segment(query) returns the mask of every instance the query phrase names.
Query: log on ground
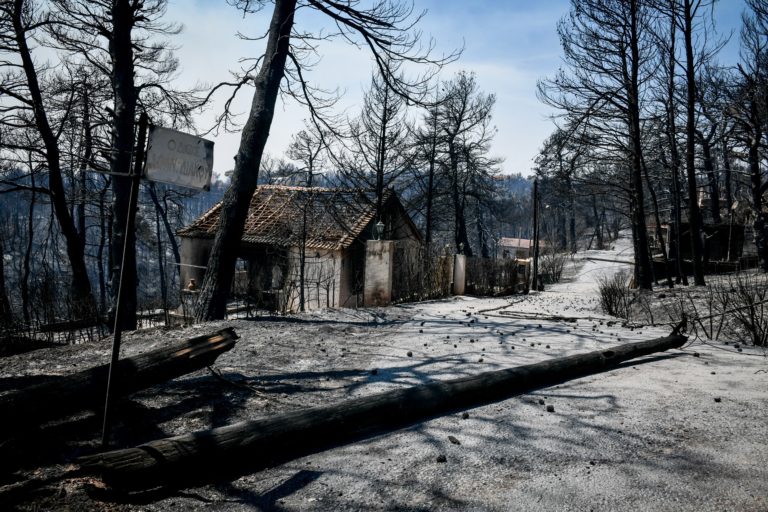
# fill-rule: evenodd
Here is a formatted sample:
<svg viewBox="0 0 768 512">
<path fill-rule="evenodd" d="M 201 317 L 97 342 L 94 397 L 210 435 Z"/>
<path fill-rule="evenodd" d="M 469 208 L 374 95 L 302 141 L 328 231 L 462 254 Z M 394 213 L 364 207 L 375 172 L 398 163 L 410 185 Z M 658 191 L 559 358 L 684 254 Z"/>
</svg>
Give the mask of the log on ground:
<svg viewBox="0 0 768 512">
<path fill-rule="evenodd" d="M 101 410 L 104 404 L 109 365 L 105 364 L 5 394 L 0 396 L 0 439 L 34 426 L 88 409 Z M 219 355 L 231 349 L 238 338 L 233 329 L 227 328 L 208 335 L 197 336 L 172 345 L 120 360 L 115 370 L 115 396 L 123 396 L 208 366 L 214 362 Z"/>
<path fill-rule="evenodd" d="M 621 363 L 630 359 L 682 346 L 687 338 L 679 334 L 649 341 L 627 344 L 604 350 L 554 359 L 538 363 L 427 384 L 349 400 L 333 405 L 314 408 L 154 441 L 132 448 L 112 451 L 81 458 L 78 462 L 83 470 L 102 475 L 103 479 L 116 487 L 153 487 L 161 483 L 186 484 L 260 468 L 376 434 L 401 428 L 457 410 L 503 400 L 521 393 L 614 368 Z"/>
</svg>

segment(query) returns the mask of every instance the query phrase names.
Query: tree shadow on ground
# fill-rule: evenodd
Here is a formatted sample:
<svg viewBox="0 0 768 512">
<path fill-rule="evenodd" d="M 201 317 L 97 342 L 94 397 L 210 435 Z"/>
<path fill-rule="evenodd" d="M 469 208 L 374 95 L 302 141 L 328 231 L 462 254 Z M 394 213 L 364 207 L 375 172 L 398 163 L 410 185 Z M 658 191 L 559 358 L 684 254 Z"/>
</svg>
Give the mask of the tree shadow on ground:
<svg viewBox="0 0 768 512">
<path fill-rule="evenodd" d="M 472 407 L 499 402 L 520 394 L 515 392 L 502 397 L 478 398 L 471 402 L 457 406 L 449 404 L 433 412 L 407 415 L 402 418 L 389 416 L 385 421 L 343 434 L 327 432 L 331 435 L 310 435 L 311 438 L 283 439 L 266 453 L 259 452 L 243 447 L 236 452 L 219 453 L 209 440 L 200 436 L 199 441 L 205 445 L 206 458 L 184 462 L 183 466 L 176 464 L 156 471 L 125 479 L 114 478 L 110 481 L 114 488 L 130 490 L 117 493 L 111 499 L 107 493 L 104 498 L 121 501 L 124 496 L 134 496 L 130 499 L 158 499 L 163 496 L 170 496 L 178 490 L 217 482 L 230 481 L 255 472 L 282 464 L 300 457 L 357 442 L 371 439 L 396 430 L 420 428 L 426 420 L 448 415 Z M 632 366 L 675 357 L 675 353 L 631 361 Z M 511 426 L 514 438 L 524 440 L 535 435 Z M 577 428 L 594 428 L 586 422 L 576 419 L 571 423 Z M 557 381 L 543 387 L 547 388 L 567 381 Z M 609 409 L 616 407 L 612 400 L 608 400 Z M 529 393 L 538 388 L 527 389 L 522 393 Z M 612 366 L 603 371 L 610 371 L 617 368 Z M 605 397 L 598 397 L 594 399 L 602 402 Z M 150 498 L 141 498 L 148 492 Z M 163 458 L 158 452 L 155 457 Z M 486 439 L 488 443 L 494 439 Z M 587 374 L 594 375 L 601 372 Z"/>
</svg>

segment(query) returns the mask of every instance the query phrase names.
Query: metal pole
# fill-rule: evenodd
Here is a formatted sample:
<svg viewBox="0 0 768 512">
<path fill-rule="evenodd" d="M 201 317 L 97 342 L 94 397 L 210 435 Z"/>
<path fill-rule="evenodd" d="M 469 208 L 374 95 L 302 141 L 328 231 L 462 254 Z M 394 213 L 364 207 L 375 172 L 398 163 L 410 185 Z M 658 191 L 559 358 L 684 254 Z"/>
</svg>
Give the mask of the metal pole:
<svg viewBox="0 0 768 512">
<path fill-rule="evenodd" d="M 130 235 L 134 230 L 140 180 L 144 161 L 144 150 L 148 121 L 147 113 L 143 112 L 140 116 L 137 146 L 135 151 L 134 168 L 132 173 L 126 177 L 132 180 L 130 190 L 128 212 L 126 224 L 126 229 L 123 242 L 123 251 L 120 270 L 117 301 L 115 309 L 114 330 L 114 335 L 107 382 L 107 386 L 103 418 L 102 437 L 102 446 L 107 447 L 109 443 L 109 437 L 111 424 L 110 409 L 111 398 L 116 384 L 115 368 L 119 360 L 122 329 L 122 319 L 124 311 L 124 298 L 125 290 L 123 283 L 126 256 Z"/>
<path fill-rule="evenodd" d="M 539 291 L 538 276 L 539 241 L 539 223 L 538 212 L 539 208 L 538 179 L 535 179 L 533 186 L 533 227 L 534 231 L 533 238 L 533 254 L 532 287 L 535 291 Z"/>
</svg>

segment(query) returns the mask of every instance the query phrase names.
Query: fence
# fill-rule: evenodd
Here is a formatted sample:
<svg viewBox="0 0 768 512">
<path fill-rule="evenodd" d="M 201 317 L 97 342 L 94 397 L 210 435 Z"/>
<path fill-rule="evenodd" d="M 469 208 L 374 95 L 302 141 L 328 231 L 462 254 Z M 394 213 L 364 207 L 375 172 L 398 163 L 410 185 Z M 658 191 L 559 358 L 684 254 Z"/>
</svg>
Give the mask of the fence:
<svg viewBox="0 0 768 512">
<path fill-rule="evenodd" d="M 393 267 L 392 299 L 394 303 L 411 302 L 446 297 L 451 295 L 453 278 L 453 256 L 442 254 L 429 254 L 422 248 L 410 251 L 401 246 L 395 248 Z"/>
<path fill-rule="evenodd" d="M 528 260 L 490 259 L 470 257 L 466 260 L 466 280 L 465 289 L 467 294 L 481 296 L 495 296 L 525 293 L 528 289 Z"/>
<path fill-rule="evenodd" d="M 453 294 L 454 286 L 454 279 L 462 279 L 454 274 L 454 256 L 447 254 L 425 254 L 423 250 L 409 252 L 398 248 L 395 252 L 394 259 L 393 288 L 392 292 L 393 302 L 408 302 L 447 297 Z M 529 279 L 529 260 L 496 259 L 476 258 L 466 258 L 465 283 L 465 294 L 481 296 L 498 296 L 527 292 Z"/>
</svg>

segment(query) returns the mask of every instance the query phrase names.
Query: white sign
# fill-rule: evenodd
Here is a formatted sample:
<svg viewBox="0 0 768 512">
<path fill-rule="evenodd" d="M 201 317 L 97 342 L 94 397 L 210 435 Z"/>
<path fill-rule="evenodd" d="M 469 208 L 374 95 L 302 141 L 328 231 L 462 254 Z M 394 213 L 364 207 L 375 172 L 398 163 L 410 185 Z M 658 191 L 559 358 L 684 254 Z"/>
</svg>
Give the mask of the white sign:
<svg viewBox="0 0 768 512">
<path fill-rule="evenodd" d="M 186 187 L 205 190 L 209 191 L 213 165 L 213 142 L 208 140 L 174 130 L 151 125 L 149 133 L 145 171 L 145 177 L 150 180 Z"/>
</svg>

